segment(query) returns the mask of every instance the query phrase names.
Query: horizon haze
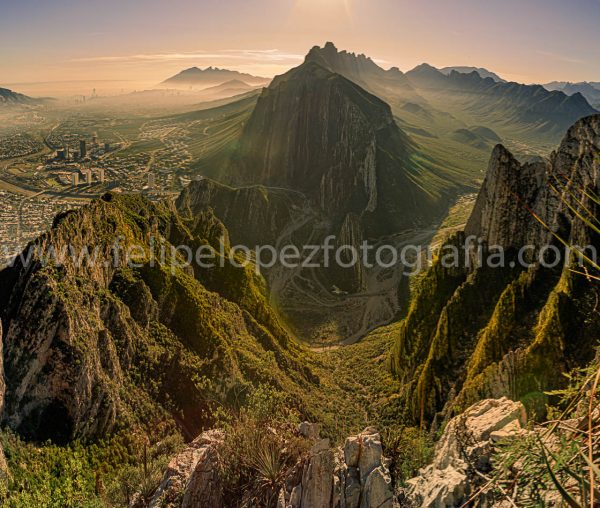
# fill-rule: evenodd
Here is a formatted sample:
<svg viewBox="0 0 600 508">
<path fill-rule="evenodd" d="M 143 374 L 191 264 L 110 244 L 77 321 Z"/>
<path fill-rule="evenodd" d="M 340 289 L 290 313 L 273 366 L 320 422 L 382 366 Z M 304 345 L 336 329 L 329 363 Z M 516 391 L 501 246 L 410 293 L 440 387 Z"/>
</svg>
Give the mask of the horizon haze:
<svg viewBox="0 0 600 508">
<path fill-rule="evenodd" d="M 419 7 L 409 2 L 341 0 L 232 1 L 226 2 L 176 0 L 167 4 L 154 0 L 135 0 L 125 4 L 111 0 L 81 4 L 64 0 L 45 4 L 26 0 L 4 5 L 0 28 L 0 43 L 5 50 L 0 57 L 3 73 L 0 85 L 34 95 L 53 95 L 81 93 L 91 87 L 111 93 L 148 88 L 187 68 L 214 66 L 270 78 L 300 64 L 310 48 L 332 40 L 338 48 L 369 56 L 383 68 L 398 67 L 405 72 L 424 62 L 436 67 L 459 66 L 484 67 L 510 81 L 525 83 L 544 83 L 552 81 L 600 81 L 600 47 L 595 41 L 597 27 L 600 22 L 600 3 L 596 0 L 577 0 L 567 5 L 563 2 L 534 0 L 486 3 L 464 0 L 450 4 L 438 0 Z"/>
</svg>

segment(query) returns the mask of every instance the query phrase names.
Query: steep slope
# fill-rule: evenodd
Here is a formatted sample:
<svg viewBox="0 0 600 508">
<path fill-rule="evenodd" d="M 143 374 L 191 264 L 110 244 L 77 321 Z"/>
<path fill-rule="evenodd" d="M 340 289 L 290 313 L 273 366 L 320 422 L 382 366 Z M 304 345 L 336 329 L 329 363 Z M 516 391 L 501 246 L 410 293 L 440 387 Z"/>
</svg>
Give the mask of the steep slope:
<svg viewBox="0 0 600 508">
<path fill-rule="evenodd" d="M 186 267 L 171 248 L 184 244 L 194 248 L 211 245 L 219 252 L 221 239 L 225 240 L 224 255 L 228 256 L 227 230 L 209 211 L 185 223 L 170 206 L 150 204 L 142 198 L 108 194 L 84 208 L 58 217 L 52 229 L 28 247 L 29 257 L 0 272 L 5 392 L 2 421 L 26 438 L 66 443 L 76 438 L 91 439 L 100 438 L 123 429 L 154 428 L 176 428 L 190 438 L 210 421 L 215 404 L 229 404 L 253 384 L 267 383 L 302 398 L 307 386 L 317 381 L 301 359 L 302 354 L 267 303 L 263 279 L 255 274 L 252 267 L 238 268 L 227 262 L 214 268 Z"/>
<path fill-rule="evenodd" d="M 268 83 L 269 79 L 235 71 L 213 67 L 209 67 L 205 69 L 201 69 L 197 67 L 186 69 L 162 82 L 159 86 L 178 87 L 197 87 L 204 88 L 221 84 L 233 80 L 239 80 L 251 85 L 263 85 Z"/>
<path fill-rule="evenodd" d="M 500 83 L 491 78 L 482 78 L 476 71 L 466 75 L 453 70 L 447 75 L 426 64 L 422 64 L 405 75 L 419 94 L 435 107 L 447 111 L 471 124 L 480 123 L 497 131 L 501 136 L 510 138 L 521 137 L 528 139 L 537 137 L 557 142 L 567 128 L 580 118 L 596 112 L 581 94 L 568 95 L 559 91 L 550 92 L 540 85 L 524 85 L 516 83 Z"/>
<path fill-rule="evenodd" d="M 559 148 L 547 162 L 521 164 L 500 144 L 494 149 L 484 183 L 464 233 L 457 235 L 441 250 L 440 257 L 424 278 L 403 323 L 393 355 L 393 369 L 403 383 L 408 415 L 416 420 L 429 421 L 439 412 L 448 417 L 480 398 L 506 396 L 523 401 L 529 409 L 542 412 L 547 398 L 544 392 L 562 384 L 557 372 L 565 372 L 592 359 L 600 330 L 600 318 L 596 306 L 598 296 L 597 271 L 591 253 L 600 246 L 598 235 L 600 168 L 600 119 L 598 115 L 580 120 L 568 131 Z M 480 263 L 474 262 L 481 253 L 464 250 L 469 238 L 484 240 Z M 565 245 L 581 247 L 572 251 L 572 266 L 563 266 L 566 256 Z M 592 246 L 585 256 L 581 255 L 584 246 Z M 493 255 L 503 251 L 504 262 Z"/>
</svg>

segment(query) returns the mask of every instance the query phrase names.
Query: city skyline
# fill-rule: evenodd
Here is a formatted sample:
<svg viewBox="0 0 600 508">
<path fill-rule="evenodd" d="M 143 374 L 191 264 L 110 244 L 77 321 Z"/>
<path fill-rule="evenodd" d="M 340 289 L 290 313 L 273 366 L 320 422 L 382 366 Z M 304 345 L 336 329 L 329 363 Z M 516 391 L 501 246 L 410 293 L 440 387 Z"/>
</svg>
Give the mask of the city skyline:
<svg viewBox="0 0 600 508">
<path fill-rule="evenodd" d="M 551 81 L 600 81 L 600 46 L 597 33 L 600 16 L 600 0 L 576 0 L 569 2 L 535 0 L 494 2 L 463 0 L 449 4 L 438 0 L 416 5 L 405 1 L 375 0 L 368 2 L 357 0 L 256 0 L 227 2 L 176 0 L 168 4 L 155 0 L 132 0 L 124 4 L 111 0 L 82 3 L 65 0 L 51 2 L 26 1 L 4 3 L 0 30 L 2 85 L 44 83 L 56 85 L 62 82 L 111 82 L 112 88 L 130 89 L 151 86 L 186 68 L 214 66 L 271 77 L 299 64 L 310 47 L 331 40 L 341 49 L 365 54 L 385 68 L 396 66 L 405 72 L 424 61 L 437 67 L 464 65 L 485 67 L 510 80 L 526 83 L 543 83 Z"/>
</svg>

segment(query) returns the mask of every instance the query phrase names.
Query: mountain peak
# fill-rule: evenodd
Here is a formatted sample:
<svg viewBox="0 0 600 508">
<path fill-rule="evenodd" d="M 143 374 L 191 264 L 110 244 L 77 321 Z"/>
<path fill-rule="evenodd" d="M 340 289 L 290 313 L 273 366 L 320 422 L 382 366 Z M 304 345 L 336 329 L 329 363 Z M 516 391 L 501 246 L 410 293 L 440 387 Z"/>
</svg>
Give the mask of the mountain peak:
<svg viewBox="0 0 600 508">
<path fill-rule="evenodd" d="M 475 72 L 482 78 L 490 78 L 497 82 L 507 82 L 497 74 L 487 69 L 482 67 L 462 66 L 450 66 L 439 69 L 440 72 L 447 75 L 451 74 L 452 72 L 456 72 L 462 74 L 471 74 Z"/>
<path fill-rule="evenodd" d="M 216 85 L 232 80 L 239 80 L 251 85 L 261 85 L 265 84 L 269 81 L 267 78 L 259 77 L 237 71 L 210 66 L 204 69 L 195 66 L 184 70 L 164 81 L 160 85 L 179 86 L 202 86 L 204 87 Z"/>
</svg>

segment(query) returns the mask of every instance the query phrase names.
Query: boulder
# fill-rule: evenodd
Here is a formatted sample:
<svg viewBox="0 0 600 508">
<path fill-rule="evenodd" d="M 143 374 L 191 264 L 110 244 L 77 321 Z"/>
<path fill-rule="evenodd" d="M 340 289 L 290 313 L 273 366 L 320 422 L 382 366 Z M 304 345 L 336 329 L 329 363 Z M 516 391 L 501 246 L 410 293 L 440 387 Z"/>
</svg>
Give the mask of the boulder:
<svg viewBox="0 0 600 508">
<path fill-rule="evenodd" d="M 360 441 L 358 436 L 351 436 L 346 439 L 344 446 L 344 461 L 348 467 L 358 467 L 358 464 L 360 452 Z"/>
<path fill-rule="evenodd" d="M 320 430 L 321 426 L 316 423 L 310 423 L 305 421 L 298 425 L 298 433 L 303 437 L 310 440 L 318 440 L 320 436 Z"/>
<path fill-rule="evenodd" d="M 392 508 L 393 504 L 393 494 L 391 477 L 389 473 L 383 466 L 379 466 L 370 473 L 363 488 L 361 499 L 360 508 Z"/>
<path fill-rule="evenodd" d="M 514 402 L 504 397 L 500 399 L 486 399 L 472 406 L 462 414 L 453 418 L 446 427 L 440 440 L 436 446 L 433 463 L 420 471 L 420 476 L 407 481 L 408 487 L 403 494 L 411 505 L 426 508 L 440 508 L 453 507 L 464 503 L 480 481 L 480 477 L 472 471 L 476 470 L 486 473 L 490 468 L 490 457 L 494 442 L 499 439 L 505 440 L 522 433 L 527 422 L 525 408 L 520 402 Z"/>
<path fill-rule="evenodd" d="M 169 506 L 175 503 L 183 508 L 190 508 L 200 506 L 209 506 L 213 508 L 220 508 L 223 504 L 221 487 L 218 475 L 218 458 L 217 447 L 224 439 L 223 433 L 217 430 L 212 430 L 203 433 L 193 441 L 181 452 L 171 460 L 158 488 L 154 494 L 149 504 L 149 508 L 157 508 Z M 182 500 L 180 506 L 177 500 Z"/>
</svg>

